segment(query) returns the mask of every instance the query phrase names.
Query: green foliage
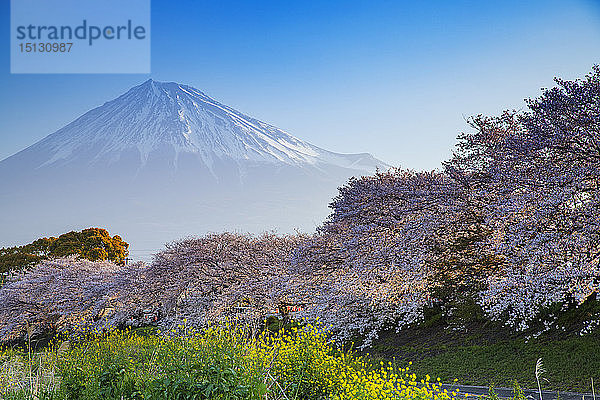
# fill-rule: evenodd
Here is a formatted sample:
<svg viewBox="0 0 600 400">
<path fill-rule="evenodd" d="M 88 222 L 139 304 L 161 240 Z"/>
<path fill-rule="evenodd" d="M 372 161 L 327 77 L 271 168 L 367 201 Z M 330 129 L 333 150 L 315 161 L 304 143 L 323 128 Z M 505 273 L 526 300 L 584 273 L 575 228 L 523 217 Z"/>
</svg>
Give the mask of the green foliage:
<svg viewBox="0 0 600 400">
<path fill-rule="evenodd" d="M 110 400 L 131 399 L 144 399 L 143 395 L 137 386 L 136 380 L 131 375 L 127 365 L 117 364 L 111 364 L 107 368 L 103 369 L 98 377 L 98 382 L 99 387 L 97 392 L 102 398 Z"/>
<path fill-rule="evenodd" d="M 62 391 L 66 400 L 76 400 L 80 398 L 85 388 L 85 381 L 86 377 L 82 368 L 78 366 L 74 366 L 73 368 L 64 369 L 69 372 L 64 374 L 63 375 L 61 384 Z"/>
<path fill-rule="evenodd" d="M 20 270 L 33 265 L 44 259 L 74 255 L 94 261 L 107 260 L 122 264 L 129 253 L 128 249 L 129 245 L 118 235 L 111 236 L 107 230 L 99 228 L 88 228 L 79 232 L 73 231 L 63 234 L 58 237 L 40 238 L 27 245 L 7 248 L 0 248 L 0 275 L 12 270 Z"/>
<path fill-rule="evenodd" d="M 523 390 L 520 386 L 516 380 L 514 380 L 513 385 L 513 400 L 524 400 L 527 398 L 526 397 Z"/>
<path fill-rule="evenodd" d="M 109 233 L 105 229 L 97 228 L 89 228 L 78 232 L 72 231 L 61 235 L 53 241 L 49 246 L 49 255 L 53 257 L 60 257 L 75 254 L 92 261 L 105 260 L 109 260 L 118 263 L 122 263 L 128 254 L 128 244 L 118 235 L 111 237 Z"/>
<path fill-rule="evenodd" d="M 45 258 L 27 252 L 26 246 L 19 247 L 1 248 L 0 251 L 0 274 L 6 273 L 12 270 L 19 270 L 35 264 Z"/>
<path fill-rule="evenodd" d="M 525 393 L 516 380 L 513 380 L 512 384 L 513 390 L 513 396 L 512 400 L 526 400 Z M 501 400 L 493 385 L 489 386 L 488 394 L 481 396 L 482 399 L 487 400 Z"/>
<path fill-rule="evenodd" d="M 235 399 L 248 397 L 250 393 L 248 387 L 240 383 L 240 378 L 239 374 L 235 369 L 229 368 L 221 370 L 215 365 L 206 370 L 201 368 L 190 371 L 190 375 L 182 375 L 180 371 L 172 377 L 168 376 L 151 381 L 146 387 L 144 398 L 150 398 L 159 400 L 182 399 L 201 399 L 228 398 Z"/>
<path fill-rule="evenodd" d="M 225 325 L 200 332 L 191 332 L 184 327 L 179 327 L 181 336 L 175 336 L 174 330 L 163 337 L 150 333 L 125 330 L 89 335 L 72 344 L 51 345 L 46 358 L 30 360 L 25 353 L 0 349 L 0 365 L 14 365 L 21 371 L 15 374 L 15 368 L 0 369 L 0 397 L 18 400 L 41 398 L 42 390 L 37 390 L 38 385 L 29 385 L 31 374 L 29 367 L 35 364 L 40 377 L 55 376 L 50 384 L 40 386 L 50 395 L 45 400 L 189 400 L 280 399 L 299 400 L 410 399 L 455 400 L 456 394 L 445 393 L 438 383 L 429 382 L 429 376 L 419 384 L 408 370 L 395 367 L 390 363 L 374 365 L 349 352 L 344 352 L 332 346 L 322 329 L 307 325 L 300 329 L 283 330 L 276 333 L 265 331 L 259 333 L 229 325 Z"/>
<path fill-rule="evenodd" d="M 489 389 L 488 394 L 484 396 L 485 400 L 500 400 L 500 399 L 497 393 L 494 389 L 494 385 L 490 385 Z"/>
</svg>

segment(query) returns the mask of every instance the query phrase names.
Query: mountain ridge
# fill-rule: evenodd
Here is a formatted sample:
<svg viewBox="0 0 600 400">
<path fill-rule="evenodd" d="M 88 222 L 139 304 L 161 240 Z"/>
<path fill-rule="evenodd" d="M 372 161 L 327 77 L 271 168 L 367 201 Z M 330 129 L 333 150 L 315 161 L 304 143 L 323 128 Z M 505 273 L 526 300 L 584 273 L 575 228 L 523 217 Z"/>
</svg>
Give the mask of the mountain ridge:
<svg viewBox="0 0 600 400">
<path fill-rule="evenodd" d="M 117 97 L 85 113 L 67 125 L 0 163 L 24 152 L 37 152 L 36 158 L 41 161 L 37 168 L 70 162 L 77 157 L 77 152 L 86 152 L 92 147 L 96 148 L 88 159 L 90 164 L 118 161 L 120 152 L 133 151 L 139 153 L 141 168 L 145 165 L 152 152 L 171 151 L 172 166 L 176 166 L 180 153 L 194 154 L 210 169 L 217 158 L 229 158 L 238 162 L 277 163 L 299 166 L 330 164 L 345 168 L 370 170 L 374 167 L 387 168 L 386 164 L 367 153 L 343 154 L 325 150 L 300 139 L 274 126 L 249 116 L 219 102 L 193 87 L 173 82 L 160 82 L 150 79 Z"/>
</svg>

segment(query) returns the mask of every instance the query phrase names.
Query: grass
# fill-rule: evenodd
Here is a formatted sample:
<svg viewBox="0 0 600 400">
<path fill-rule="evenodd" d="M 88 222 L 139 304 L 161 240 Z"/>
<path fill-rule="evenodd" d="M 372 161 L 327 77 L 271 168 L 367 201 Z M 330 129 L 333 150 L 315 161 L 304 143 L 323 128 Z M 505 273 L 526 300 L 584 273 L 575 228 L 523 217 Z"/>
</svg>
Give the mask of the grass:
<svg viewBox="0 0 600 400">
<path fill-rule="evenodd" d="M 535 370 L 536 360 L 542 358 L 547 372 L 544 376 L 549 380 L 544 384 L 545 389 L 584 392 L 591 391 L 590 378 L 598 376 L 600 369 L 600 341 L 595 337 L 574 337 L 563 340 L 545 341 L 531 341 L 527 343 L 521 339 L 485 345 L 453 346 L 447 348 L 439 354 L 421 358 L 415 357 L 414 371 L 418 373 L 433 373 L 445 380 L 457 378 L 464 384 L 510 386 L 514 379 L 526 387 L 536 388 Z"/>
<path fill-rule="evenodd" d="M 200 332 L 185 332 L 181 335 L 158 335 L 152 332 L 114 331 L 103 334 L 91 334 L 77 341 L 56 341 L 44 350 L 31 354 L 28 350 L 5 349 L 0 352 L 0 397 L 9 400 L 39 399 L 44 400 L 88 400 L 147 399 L 158 400 L 199 399 L 366 399 L 407 399 L 450 400 L 457 394 L 445 392 L 427 376 L 420 382 L 407 368 L 399 368 L 389 363 L 374 364 L 350 352 L 340 350 L 328 342 L 326 334 L 317 328 L 309 325 L 272 333 L 267 330 L 259 334 L 229 326 L 219 326 Z"/>
<path fill-rule="evenodd" d="M 591 392 L 591 379 L 600 375 L 600 337 L 595 334 L 581 336 L 562 334 L 551 334 L 528 340 L 524 337 L 504 334 L 495 327 L 480 327 L 479 331 L 473 327 L 467 332 L 445 332 L 438 326 L 400 333 L 401 338 L 388 336 L 379 341 L 372 352 L 374 357 L 382 359 L 395 359 L 401 364 L 409 360 L 413 360 L 412 371 L 419 375 L 432 374 L 447 382 L 457 379 L 460 384 L 485 386 L 512 387 L 515 380 L 525 388 L 538 389 L 535 371 L 537 359 L 542 359 L 545 371 L 541 389 L 580 392 Z"/>
</svg>

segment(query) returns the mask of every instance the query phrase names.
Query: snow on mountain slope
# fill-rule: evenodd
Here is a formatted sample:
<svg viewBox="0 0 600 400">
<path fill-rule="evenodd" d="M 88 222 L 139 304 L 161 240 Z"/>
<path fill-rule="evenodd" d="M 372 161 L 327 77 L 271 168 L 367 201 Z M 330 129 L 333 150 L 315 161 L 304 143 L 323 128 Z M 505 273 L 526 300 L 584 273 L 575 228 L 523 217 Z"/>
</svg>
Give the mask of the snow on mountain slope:
<svg viewBox="0 0 600 400">
<path fill-rule="evenodd" d="M 26 150 L 38 154 L 39 168 L 56 164 L 67 164 L 84 152 L 89 165 L 118 162 L 124 152 L 136 151 L 142 169 L 152 152 L 170 152 L 171 166 L 177 169 L 179 156 L 183 153 L 196 156 L 209 170 L 217 160 L 226 158 L 233 161 L 288 165 L 301 167 L 325 164 L 365 171 L 373 171 L 376 167 L 385 168 L 385 164 L 366 154 L 339 154 L 327 151 L 297 138 L 280 129 L 255 119 L 218 102 L 192 87 L 171 82 L 166 83 L 148 80 L 117 98 L 86 113 L 76 120 Z"/>
</svg>

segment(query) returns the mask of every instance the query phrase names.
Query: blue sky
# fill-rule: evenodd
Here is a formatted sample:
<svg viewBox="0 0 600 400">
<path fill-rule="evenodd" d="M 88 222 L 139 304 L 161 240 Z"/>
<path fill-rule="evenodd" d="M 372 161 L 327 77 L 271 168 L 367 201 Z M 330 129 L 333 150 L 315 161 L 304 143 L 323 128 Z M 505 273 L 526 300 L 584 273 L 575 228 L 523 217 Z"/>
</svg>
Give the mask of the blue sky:
<svg viewBox="0 0 600 400">
<path fill-rule="evenodd" d="M 8 0 L 0 1 L 0 49 L 0 160 L 62 127 L 86 111 L 113 98 L 149 78 L 172 81 L 193 85 L 220 101 L 322 147 L 337 152 L 369 152 L 390 164 L 417 169 L 433 169 L 450 155 L 457 134 L 468 128 L 464 118 L 478 113 L 495 114 L 506 108 L 523 108 L 523 98 L 539 95 L 539 88 L 551 86 L 554 75 L 570 79 L 585 75 L 600 58 L 600 1 L 440 1 L 418 2 L 386 1 L 246 1 L 152 1 L 152 74 L 11 75 L 9 55 L 10 12 Z"/>
</svg>

